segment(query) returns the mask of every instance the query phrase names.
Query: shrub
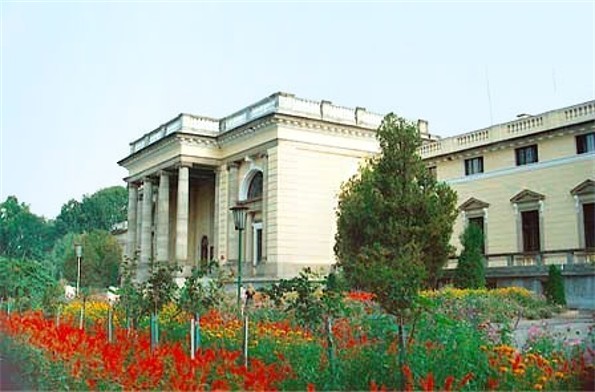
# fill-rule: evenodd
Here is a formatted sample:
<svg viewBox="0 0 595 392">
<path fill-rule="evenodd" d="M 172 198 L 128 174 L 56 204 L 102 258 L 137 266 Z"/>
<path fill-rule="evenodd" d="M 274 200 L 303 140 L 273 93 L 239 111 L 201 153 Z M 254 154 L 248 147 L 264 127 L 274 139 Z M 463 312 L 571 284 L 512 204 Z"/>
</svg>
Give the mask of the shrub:
<svg viewBox="0 0 595 392">
<path fill-rule="evenodd" d="M 566 305 L 565 289 L 564 284 L 563 278 L 560 269 L 555 265 L 550 265 L 548 273 L 548 279 L 544 287 L 545 295 L 547 299 L 548 303 L 560 305 Z"/>
<path fill-rule="evenodd" d="M 485 287 L 485 279 L 484 258 L 482 254 L 483 244 L 484 240 L 482 231 L 475 224 L 469 224 L 461 235 L 461 242 L 464 248 L 459 258 L 454 281 L 456 287 L 463 288 L 478 288 Z"/>
</svg>

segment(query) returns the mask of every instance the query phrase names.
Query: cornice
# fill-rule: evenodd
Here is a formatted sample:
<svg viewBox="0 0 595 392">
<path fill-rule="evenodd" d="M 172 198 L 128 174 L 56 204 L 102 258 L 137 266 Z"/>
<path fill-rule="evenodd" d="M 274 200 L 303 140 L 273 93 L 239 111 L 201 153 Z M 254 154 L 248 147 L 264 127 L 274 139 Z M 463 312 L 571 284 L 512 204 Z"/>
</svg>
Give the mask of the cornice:
<svg viewBox="0 0 595 392">
<path fill-rule="evenodd" d="M 132 154 L 117 163 L 121 166 L 131 164 L 143 159 L 152 154 L 173 144 L 192 146 L 201 146 L 215 148 L 219 148 L 216 138 L 207 136 L 195 135 L 184 133 L 173 133 L 167 137 Z"/>
<path fill-rule="evenodd" d="M 281 124 L 312 130 L 323 133 L 345 136 L 370 139 L 376 139 L 376 131 L 374 130 L 360 127 L 346 125 L 338 123 L 307 118 L 281 114 L 277 114 L 278 122 Z"/>
<path fill-rule="evenodd" d="M 578 134 L 595 129 L 595 121 L 590 124 L 582 124 L 546 130 L 540 133 L 525 135 L 495 142 L 494 143 L 477 146 L 467 149 L 426 158 L 421 157 L 423 161 L 430 163 L 436 163 L 464 159 L 492 152 L 509 149 L 513 149 L 541 141 L 565 136 Z"/>
<path fill-rule="evenodd" d="M 158 141 L 158 142 L 148 146 L 140 150 L 117 162 L 119 166 L 124 166 L 129 164 L 134 163 L 140 160 L 145 159 L 146 156 L 151 154 L 172 144 L 175 144 L 176 140 L 173 134 L 165 138 Z"/>
</svg>

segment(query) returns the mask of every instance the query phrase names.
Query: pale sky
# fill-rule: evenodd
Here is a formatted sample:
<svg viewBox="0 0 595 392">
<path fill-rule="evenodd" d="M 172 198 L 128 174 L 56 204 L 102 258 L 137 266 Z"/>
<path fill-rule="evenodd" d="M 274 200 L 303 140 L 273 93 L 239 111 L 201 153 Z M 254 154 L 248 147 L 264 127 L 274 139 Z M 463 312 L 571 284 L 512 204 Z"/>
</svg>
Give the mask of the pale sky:
<svg viewBox="0 0 595 392">
<path fill-rule="evenodd" d="M 115 163 L 129 154 L 129 143 L 182 112 L 223 117 L 279 90 L 314 100 L 329 100 L 342 106 L 360 106 L 379 113 L 393 112 L 410 119 L 427 118 L 431 133 L 445 137 L 512 120 L 520 113 L 536 113 L 595 99 L 595 2 L 493 2 L 489 3 L 335 2 L 330 3 L 216 2 L 12 2 L 4 0 L 1 6 L 1 132 L 0 201 L 11 195 L 30 205 L 33 212 L 53 219 L 65 202 L 110 185 L 123 185 L 126 172 Z"/>
</svg>

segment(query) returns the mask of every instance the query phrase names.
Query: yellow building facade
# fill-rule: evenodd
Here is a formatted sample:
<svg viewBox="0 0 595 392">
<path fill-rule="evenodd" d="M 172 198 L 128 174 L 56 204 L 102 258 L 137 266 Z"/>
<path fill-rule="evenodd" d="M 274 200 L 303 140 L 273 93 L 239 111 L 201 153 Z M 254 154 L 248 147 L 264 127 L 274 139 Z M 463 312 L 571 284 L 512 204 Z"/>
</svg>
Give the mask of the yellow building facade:
<svg viewBox="0 0 595 392">
<path fill-rule="evenodd" d="M 476 223 L 484 231 L 485 251 L 490 267 L 545 264 L 583 263 L 592 259 L 595 245 L 595 101 L 585 103 L 532 116 L 525 115 L 513 121 L 468 133 L 447 138 L 424 145 L 420 152 L 428 167 L 435 172 L 438 179 L 447 182 L 458 193 L 459 215 L 455 225 L 452 243 L 460 248 L 459 235 L 467 224 Z"/>
</svg>

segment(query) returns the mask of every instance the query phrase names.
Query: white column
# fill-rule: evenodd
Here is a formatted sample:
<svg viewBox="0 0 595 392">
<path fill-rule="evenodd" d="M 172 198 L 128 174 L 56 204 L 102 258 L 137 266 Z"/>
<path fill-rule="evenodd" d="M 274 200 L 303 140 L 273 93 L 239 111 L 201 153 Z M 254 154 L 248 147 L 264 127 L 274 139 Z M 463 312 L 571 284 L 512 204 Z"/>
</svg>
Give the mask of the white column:
<svg viewBox="0 0 595 392">
<path fill-rule="evenodd" d="M 262 261 L 266 263 L 267 257 L 267 237 L 268 225 L 267 223 L 268 211 L 268 154 L 264 154 L 263 157 L 262 167 L 263 171 L 263 184 L 262 207 Z"/>
<path fill-rule="evenodd" d="M 228 198 L 229 204 L 227 208 L 228 220 L 228 226 L 227 257 L 228 261 L 233 261 L 237 262 L 238 256 L 238 234 L 236 230 L 231 211 L 229 209 L 237 204 L 238 200 L 238 193 L 239 179 L 238 177 L 239 165 L 234 162 L 228 165 Z"/>
<path fill-rule="evenodd" d="M 219 210 L 220 206 L 219 197 L 221 172 L 218 166 L 214 171 L 214 195 L 213 218 L 213 236 L 212 240 L 213 252 L 213 257 L 218 260 L 219 250 L 219 218 L 220 214 Z"/>
<path fill-rule="evenodd" d="M 153 186 L 151 179 L 145 178 L 143 181 L 143 193 L 142 212 L 141 235 L 141 246 L 138 278 L 142 280 L 146 278 L 148 272 L 148 268 L 151 261 L 152 253 L 152 230 L 153 220 L 152 214 L 153 192 L 152 186 Z"/>
<path fill-rule="evenodd" d="M 128 212 L 127 231 L 126 256 L 130 259 L 134 259 L 137 246 L 137 215 L 138 193 L 138 186 L 134 183 L 130 182 L 128 185 Z"/>
<path fill-rule="evenodd" d="M 156 255 L 157 261 L 164 262 L 169 260 L 169 201 L 169 195 L 170 191 L 169 184 L 169 174 L 161 170 L 160 175 L 158 195 L 157 224 Z"/>
<path fill-rule="evenodd" d="M 176 228 L 176 261 L 181 264 L 186 264 L 188 257 L 188 235 L 189 201 L 189 168 L 186 166 L 179 166 L 178 182 L 177 203 Z"/>
</svg>

